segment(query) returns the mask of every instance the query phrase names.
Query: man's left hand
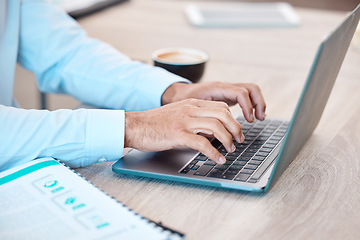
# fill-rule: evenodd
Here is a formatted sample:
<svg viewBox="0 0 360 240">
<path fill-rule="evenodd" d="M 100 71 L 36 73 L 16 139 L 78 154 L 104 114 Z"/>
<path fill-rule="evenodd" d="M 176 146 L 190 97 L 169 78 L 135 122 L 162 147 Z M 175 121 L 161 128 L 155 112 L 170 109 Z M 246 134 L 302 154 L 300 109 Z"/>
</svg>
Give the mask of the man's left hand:
<svg viewBox="0 0 360 240">
<path fill-rule="evenodd" d="M 266 116 L 265 112 L 266 106 L 263 96 L 260 89 L 256 84 L 248 83 L 238 83 L 216 82 L 211 82 L 191 84 L 183 83 L 173 83 L 162 95 L 162 105 L 187 99 L 192 98 L 213 101 L 222 101 L 226 103 L 230 106 L 237 104 L 239 104 L 242 109 L 244 117 L 249 122 L 255 121 L 254 114 L 255 111 L 255 117 L 260 120 L 264 120 Z"/>
</svg>

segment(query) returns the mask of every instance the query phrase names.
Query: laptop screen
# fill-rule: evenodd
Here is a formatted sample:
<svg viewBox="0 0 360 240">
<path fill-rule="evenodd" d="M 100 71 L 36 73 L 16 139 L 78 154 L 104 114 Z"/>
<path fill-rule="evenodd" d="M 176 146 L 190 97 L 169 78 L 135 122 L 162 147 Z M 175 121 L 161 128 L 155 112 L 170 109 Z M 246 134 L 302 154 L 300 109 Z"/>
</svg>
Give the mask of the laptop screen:
<svg viewBox="0 0 360 240">
<path fill-rule="evenodd" d="M 327 101 L 340 69 L 359 21 L 360 13 L 360 4 L 332 33 L 328 35 L 326 39 L 320 45 L 309 75 L 304 87 L 299 101 L 289 126 L 288 132 L 285 138 L 277 159 L 274 166 L 274 170 L 270 176 L 270 180 L 265 190 L 267 190 L 281 175 L 296 156 L 316 127 L 321 117 Z"/>
</svg>

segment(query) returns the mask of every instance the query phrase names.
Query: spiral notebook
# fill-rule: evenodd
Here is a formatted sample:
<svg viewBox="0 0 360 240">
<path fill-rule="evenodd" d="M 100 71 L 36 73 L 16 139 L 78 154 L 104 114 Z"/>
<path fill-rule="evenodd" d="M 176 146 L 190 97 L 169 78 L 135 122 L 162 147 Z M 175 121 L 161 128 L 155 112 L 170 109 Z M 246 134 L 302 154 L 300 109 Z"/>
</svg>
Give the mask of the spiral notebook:
<svg viewBox="0 0 360 240">
<path fill-rule="evenodd" d="M 80 175 L 60 162 L 50 158 L 36 160 L 0 173 L 0 239 L 127 239 L 182 239 L 184 235 L 156 223 L 136 213 L 107 194 Z"/>
</svg>

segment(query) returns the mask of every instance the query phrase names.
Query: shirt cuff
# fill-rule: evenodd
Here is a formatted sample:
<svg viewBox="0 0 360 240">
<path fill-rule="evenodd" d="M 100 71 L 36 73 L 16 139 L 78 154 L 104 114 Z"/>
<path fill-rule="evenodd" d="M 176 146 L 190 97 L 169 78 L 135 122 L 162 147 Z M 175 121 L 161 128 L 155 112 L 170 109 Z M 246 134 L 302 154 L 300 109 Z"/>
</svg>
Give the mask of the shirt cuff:
<svg viewBox="0 0 360 240">
<path fill-rule="evenodd" d="M 191 81 L 179 76 L 169 72 L 159 67 L 152 67 L 152 70 L 151 74 L 148 74 L 145 79 L 140 86 L 137 86 L 141 92 L 146 92 L 147 95 L 152 95 L 148 97 L 154 101 L 151 104 L 149 101 L 149 106 L 144 106 L 146 110 L 147 109 L 159 107 L 161 106 L 161 99 L 163 94 L 168 87 L 177 82 L 180 82 L 191 83 Z"/>
<path fill-rule="evenodd" d="M 114 161 L 119 159 L 122 157 L 124 146 L 125 124 L 125 115 L 123 110 L 114 110 L 92 109 L 88 109 L 87 112 L 86 135 L 85 144 L 85 157 L 82 166 L 85 166 L 100 162 Z"/>
</svg>

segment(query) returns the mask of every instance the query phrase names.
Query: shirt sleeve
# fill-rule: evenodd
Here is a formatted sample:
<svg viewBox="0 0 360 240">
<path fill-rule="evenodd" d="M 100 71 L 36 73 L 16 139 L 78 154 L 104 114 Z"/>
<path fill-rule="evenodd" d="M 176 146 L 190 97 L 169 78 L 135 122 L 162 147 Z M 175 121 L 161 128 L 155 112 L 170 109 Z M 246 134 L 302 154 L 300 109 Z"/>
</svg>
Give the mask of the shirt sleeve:
<svg viewBox="0 0 360 240">
<path fill-rule="evenodd" d="M 7 107 L 0 105 L 0 171 L 5 170 L 20 164 L 42 157 L 52 157 L 61 160 L 71 167 L 79 167 L 89 165 L 101 161 L 113 161 L 118 160 L 122 156 L 124 145 L 124 111 L 120 110 L 108 110 L 88 109 L 48 111 L 46 110 L 29 110 Z"/>
<path fill-rule="evenodd" d="M 126 111 L 141 111 L 161 106 L 161 96 L 168 87 L 175 82 L 190 82 L 185 79 L 170 73 L 162 69 L 131 60 L 109 45 L 88 37 L 83 29 L 61 9 L 46 1 L 36 0 L 23 0 L 21 7 L 21 18 L 18 62 L 27 69 L 35 73 L 41 92 L 65 93 L 73 96 L 82 102 L 103 108 L 116 109 L 122 109 Z"/>
<path fill-rule="evenodd" d="M 65 93 L 73 96 L 82 102 L 103 108 L 123 110 L 60 110 L 51 112 L 44 110 L 26 110 L 0 106 L 0 170 L 4 170 L 22 163 L 41 157 L 53 157 L 63 161 L 72 167 L 79 167 L 88 165 L 101 161 L 113 161 L 119 159 L 122 155 L 124 144 L 124 111 L 141 111 L 161 106 L 161 96 L 168 87 L 175 82 L 190 82 L 162 69 L 133 61 L 109 45 L 88 37 L 78 24 L 63 11 L 46 1 L 38 0 L 22 0 L 20 14 L 20 34 L 19 39 L 18 62 L 27 69 L 35 73 L 40 90 L 44 92 Z"/>
</svg>

